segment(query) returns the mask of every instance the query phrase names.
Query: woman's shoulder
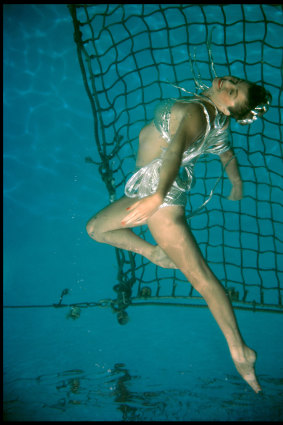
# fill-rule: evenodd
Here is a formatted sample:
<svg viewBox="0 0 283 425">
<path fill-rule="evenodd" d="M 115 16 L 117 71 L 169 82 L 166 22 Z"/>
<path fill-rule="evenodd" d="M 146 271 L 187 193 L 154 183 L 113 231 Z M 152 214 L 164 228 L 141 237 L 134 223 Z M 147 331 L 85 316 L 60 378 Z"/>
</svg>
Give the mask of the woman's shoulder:
<svg viewBox="0 0 283 425">
<path fill-rule="evenodd" d="M 182 98 L 178 99 L 173 108 L 173 111 L 177 111 L 178 109 L 183 112 L 183 118 L 188 121 L 188 125 L 191 125 L 193 122 L 206 127 L 207 123 L 209 123 L 212 117 L 210 115 L 213 111 L 208 111 L 207 108 L 199 98 L 195 97 L 191 97 L 189 98 Z"/>
<path fill-rule="evenodd" d="M 176 100 L 176 106 L 178 105 L 179 107 L 189 109 L 187 110 L 193 111 L 202 115 L 206 112 L 203 111 L 208 110 L 210 114 L 211 113 L 213 112 L 213 106 L 208 102 L 204 99 L 196 95 L 194 96 L 188 97 L 184 97 L 177 99 Z"/>
<path fill-rule="evenodd" d="M 189 110 L 199 114 L 206 119 L 207 123 L 209 123 L 211 127 L 215 127 L 219 129 L 225 130 L 228 128 L 230 121 L 229 117 L 224 115 L 223 113 L 219 111 L 210 99 L 205 96 L 196 95 L 196 96 L 188 98 L 181 98 L 179 101 L 180 104 L 190 104 Z"/>
</svg>

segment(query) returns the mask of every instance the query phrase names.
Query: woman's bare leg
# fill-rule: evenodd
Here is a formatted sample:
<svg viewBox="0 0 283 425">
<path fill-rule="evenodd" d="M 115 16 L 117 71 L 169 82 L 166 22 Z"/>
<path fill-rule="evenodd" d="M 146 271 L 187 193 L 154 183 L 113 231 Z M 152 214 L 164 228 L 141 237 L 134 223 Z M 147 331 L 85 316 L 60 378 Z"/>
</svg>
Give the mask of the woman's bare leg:
<svg viewBox="0 0 283 425">
<path fill-rule="evenodd" d="M 155 264 L 165 268 L 176 268 L 175 264 L 168 257 L 160 247 L 151 244 L 134 233 L 131 229 L 121 225 L 121 221 L 127 214 L 127 208 L 138 200 L 135 198 L 129 198 L 125 196 L 111 204 L 102 210 L 89 220 L 86 227 L 88 233 L 91 238 L 98 242 L 109 244 L 115 247 L 131 251 L 142 255 Z"/>
<path fill-rule="evenodd" d="M 230 301 L 221 284 L 210 269 L 205 261 L 197 244 L 187 224 L 184 213 L 183 207 L 168 207 L 158 210 L 148 221 L 148 225 L 152 235 L 158 244 L 167 254 L 184 274 L 196 290 L 202 295 L 225 337 L 228 344 L 233 361 L 239 373 L 256 392 L 260 391 L 261 387 L 257 381 L 254 370 L 254 365 L 256 358 L 255 352 L 248 347 L 244 342 L 239 330 L 233 310 Z"/>
<path fill-rule="evenodd" d="M 137 200 L 123 197 L 101 211 L 90 220 L 87 225 L 87 232 L 94 240 L 141 254 L 156 264 L 166 267 L 179 268 L 198 292 L 204 297 L 214 317 L 221 329 L 227 341 L 233 361 L 239 373 L 257 393 L 261 389 L 256 378 L 254 370 L 254 365 L 256 358 L 255 352 L 246 346 L 240 333 L 230 301 L 220 283 L 209 268 L 203 257 L 185 220 L 183 207 L 169 207 L 158 210 L 148 221 L 149 228 L 158 245 L 155 246 L 143 240 L 128 228 L 124 228 L 120 223 L 127 213 L 126 209 Z"/>
</svg>

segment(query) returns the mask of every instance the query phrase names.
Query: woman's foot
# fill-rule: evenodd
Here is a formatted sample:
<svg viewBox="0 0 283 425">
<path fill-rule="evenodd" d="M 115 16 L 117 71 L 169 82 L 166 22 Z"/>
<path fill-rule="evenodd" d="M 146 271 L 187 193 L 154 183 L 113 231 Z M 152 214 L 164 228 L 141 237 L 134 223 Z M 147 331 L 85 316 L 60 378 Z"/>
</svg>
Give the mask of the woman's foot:
<svg viewBox="0 0 283 425">
<path fill-rule="evenodd" d="M 235 365 L 237 370 L 242 377 L 251 387 L 256 393 L 260 392 L 262 390 L 257 380 L 255 373 L 254 367 L 256 360 L 256 354 L 253 350 L 246 346 L 245 346 L 242 355 L 231 353 L 233 361 Z"/>
<path fill-rule="evenodd" d="M 150 257 L 147 258 L 153 263 L 159 266 L 164 268 L 168 268 L 177 269 L 176 265 L 175 264 L 160 247 L 159 245 L 155 246 Z"/>
</svg>

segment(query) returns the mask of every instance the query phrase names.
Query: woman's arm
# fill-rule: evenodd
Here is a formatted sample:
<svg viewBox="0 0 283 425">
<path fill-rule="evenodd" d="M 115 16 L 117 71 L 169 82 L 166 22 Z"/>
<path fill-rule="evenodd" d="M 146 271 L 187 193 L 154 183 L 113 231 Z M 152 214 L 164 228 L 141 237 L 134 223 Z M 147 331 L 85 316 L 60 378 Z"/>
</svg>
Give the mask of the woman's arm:
<svg viewBox="0 0 283 425">
<path fill-rule="evenodd" d="M 206 119 L 200 106 L 196 104 L 190 104 L 183 119 L 180 124 L 177 131 L 167 149 L 162 161 L 162 165 L 160 170 L 159 183 L 156 192 L 152 195 L 146 197 L 138 201 L 128 209 L 129 213 L 122 221 L 122 225 L 133 224 L 141 224 L 144 222 L 159 208 L 177 176 L 182 160 L 182 155 L 194 141 L 198 139 L 205 130 L 207 124 Z"/>
<path fill-rule="evenodd" d="M 235 156 L 234 155 L 233 149 L 232 148 L 220 155 L 221 162 L 224 167 L 229 162 L 225 169 L 232 186 L 231 192 L 228 198 L 228 199 L 233 200 L 239 200 L 243 198 L 243 194 L 242 181 L 240 174 L 237 160 Z"/>
<path fill-rule="evenodd" d="M 163 158 L 161 167 L 160 172 L 159 182 L 156 193 L 160 194 L 163 200 L 170 189 L 179 171 L 181 164 L 182 160 L 182 156 L 185 150 L 199 137 L 201 130 L 194 124 L 193 129 L 192 126 L 191 121 L 193 118 L 190 113 L 189 117 L 186 115 L 180 125 L 172 141 L 169 145 Z M 195 119 L 199 120 L 199 115 Z"/>
<path fill-rule="evenodd" d="M 180 124 L 177 131 L 167 149 L 162 162 L 162 166 L 160 170 L 160 175 L 159 182 L 156 193 L 160 194 L 164 200 L 167 193 L 170 189 L 178 173 L 182 160 L 183 153 L 198 139 L 205 130 L 207 123 L 202 108 L 197 104 L 190 104 L 185 115 Z"/>
</svg>

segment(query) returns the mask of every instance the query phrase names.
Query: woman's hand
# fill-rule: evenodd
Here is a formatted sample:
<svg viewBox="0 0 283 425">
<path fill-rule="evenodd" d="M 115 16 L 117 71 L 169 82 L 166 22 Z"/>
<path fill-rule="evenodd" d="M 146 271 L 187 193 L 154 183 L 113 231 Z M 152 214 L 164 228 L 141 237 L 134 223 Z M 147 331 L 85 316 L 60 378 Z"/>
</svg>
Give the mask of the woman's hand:
<svg viewBox="0 0 283 425">
<path fill-rule="evenodd" d="M 126 209 L 129 213 L 125 216 L 121 222 L 123 226 L 131 225 L 132 226 L 145 224 L 148 218 L 157 211 L 159 207 L 162 203 L 163 199 L 161 195 L 157 193 L 154 194 L 141 199 L 128 208 Z"/>
<path fill-rule="evenodd" d="M 240 200 L 243 198 L 243 192 L 242 183 L 243 182 L 239 181 L 238 182 L 232 185 L 231 193 L 227 199 L 235 201 Z"/>
</svg>

